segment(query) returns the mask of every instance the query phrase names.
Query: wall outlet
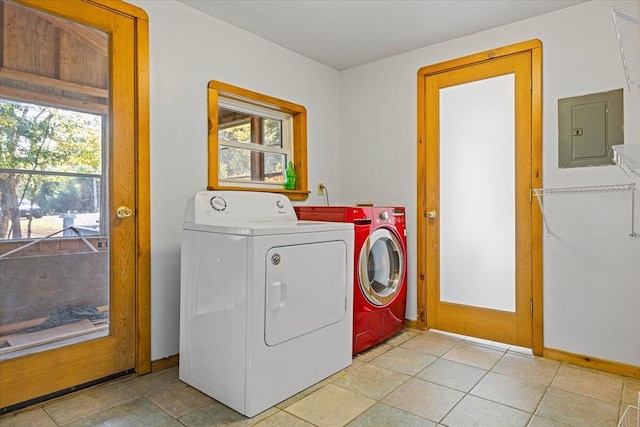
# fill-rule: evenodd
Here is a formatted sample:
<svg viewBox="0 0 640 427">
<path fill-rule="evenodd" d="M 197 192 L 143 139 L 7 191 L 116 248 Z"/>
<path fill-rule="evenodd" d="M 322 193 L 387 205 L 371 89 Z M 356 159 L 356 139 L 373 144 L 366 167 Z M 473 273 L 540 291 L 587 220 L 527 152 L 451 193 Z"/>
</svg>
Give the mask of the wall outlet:
<svg viewBox="0 0 640 427">
<path fill-rule="evenodd" d="M 319 195 L 323 195 L 324 193 L 324 184 L 320 182 L 317 186 L 317 194 Z"/>
</svg>

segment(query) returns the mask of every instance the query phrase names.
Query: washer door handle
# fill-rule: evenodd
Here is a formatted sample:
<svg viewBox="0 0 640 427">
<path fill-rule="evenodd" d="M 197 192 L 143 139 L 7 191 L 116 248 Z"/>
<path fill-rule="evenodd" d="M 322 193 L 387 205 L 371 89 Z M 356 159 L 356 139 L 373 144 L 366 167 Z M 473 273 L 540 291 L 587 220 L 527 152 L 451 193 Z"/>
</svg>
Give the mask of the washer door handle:
<svg viewBox="0 0 640 427">
<path fill-rule="evenodd" d="M 353 221 L 355 225 L 368 225 L 372 223 L 372 219 L 370 218 L 364 218 L 360 219 L 354 219 Z"/>
<path fill-rule="evenodd" d="M 274 281 L 271 285 L 271 290 L 270 307 L 273 312 L 279 310 L 285 306 L 287 301 L 287 285 L 279 281 Z"/>
</svg>

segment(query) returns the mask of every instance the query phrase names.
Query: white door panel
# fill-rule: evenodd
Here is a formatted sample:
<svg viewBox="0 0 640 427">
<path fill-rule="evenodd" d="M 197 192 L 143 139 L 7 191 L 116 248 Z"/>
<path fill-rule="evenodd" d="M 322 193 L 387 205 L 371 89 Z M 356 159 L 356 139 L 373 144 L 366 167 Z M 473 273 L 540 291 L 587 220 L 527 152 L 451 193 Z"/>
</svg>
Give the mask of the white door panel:
<svg viewBox="0 0 640 427">
<path fill-rule="evenodd" d="M 270 248 L 266 255 L 265 308 L 265 344 L 272 346 L 340 321 L 346 315 L 346 296 L 347 288 L 346 277 L 347 247 L 344 241 L 323 242 Z"/>
</svg>

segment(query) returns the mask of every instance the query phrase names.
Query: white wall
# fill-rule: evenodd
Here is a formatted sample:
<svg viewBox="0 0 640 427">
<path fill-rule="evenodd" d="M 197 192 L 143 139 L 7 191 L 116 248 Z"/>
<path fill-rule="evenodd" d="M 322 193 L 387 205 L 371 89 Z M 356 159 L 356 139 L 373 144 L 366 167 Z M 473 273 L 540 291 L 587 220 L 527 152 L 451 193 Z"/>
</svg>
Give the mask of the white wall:
<svg viewBox="0 0 640 427">
<path fill-rule="evenodd" d="M 321 180 L 331 191 L 332 197 L 338 197 L 338 72 L 318 63 L 172 0 L 130 0 L 149 14 L 150 30 L 151 171 L 151 259 L 152 361 L 175 354 L 179 352 L 179 311 L 180 237 L 183 212 L 187 199 L 196 192 L 205 189 L 207 184 L 207 109 L 206 98 L 208 81 L 217 80 L 303 105 L 308 109 L 308 146 L 310 187 Z M 309 203 L 322 204 L 324 200 L 313 192 Z"/>
<path fill-rule="evenodd" d="M 640 141 L 640 89 L 627 91 L 612 26 L 610 8 L 617 2 L 593 1 L 547 15 L 338 72 L 172 0 L 128 0 L 146 10 L 150 18 L 152 263 L 152 360 L 178 353 L 180 248 L 181 220 L 186 199 L 207 185 L 206 85 L 209 80 L 218 80 L 301 104 L 308 109 L 309 182 L 312 193 L 306 204 L 324 204 L 323 197 L 315 195 L 315 184 L 321 181 L 329 188 L 332 204 L 369 200 L 382 204 L 406 206 L 409 229 L 409 319 L 416 318 L 416 72 L 423 66 L 538 37 L 543 42 L 544 92 L 544 182 L 546 187 L 609 184 L 629 181 L 617 166 L 563 170 L 557 169 L 557 99 L 625 87 L 625 133 L 627 143 Z M 625 201 L 594 199 L 583 217 L 585 228 L 575 229 L 570 212 L 548 212 L 556 235 L 544 238 L 545 346 L 640 366 L 640 310 L 631 308 L 640 301 L 640 238 L 632 239 L 623 234 L 627 227 L 618 223 Z"/>
<path fill-rule="evenodd" d="M 466 37 L 413 51 L 340 72 L 340 203 L 352 203 L 356 200 L 374 200 L 380 204 L 405 205 L 408 213 L 409 289 L 407 318 L 416 320 L 416 102 L 417 71 L 421 67 L 479 52 L 532 39 L 540 39 L 543 44 L 543 176 L 545 188 L 623 183 L 632 181 L 616 166 L 570 169 L 558 169 L 557 101 L 561 98 L 624 88 L 625 126 L 625 143 L 640 143 L 640 88 L 628 90 L 618 50 L 611 15 L 611 7 L 620 3 L 613 1 L 590 1 L 573 7 Z M 640 366 L 640 237 L 629 238 L 630 202 L 618 194 L 593 197 L 556 199 L 556 206 L 549 206 L 547 213 L 550 226 L 555 234 L 544 239 L 544 343 L 546 347 Z M 640 228 L 640 215 L 636 215 L 636 229 Z"/>
</svg>

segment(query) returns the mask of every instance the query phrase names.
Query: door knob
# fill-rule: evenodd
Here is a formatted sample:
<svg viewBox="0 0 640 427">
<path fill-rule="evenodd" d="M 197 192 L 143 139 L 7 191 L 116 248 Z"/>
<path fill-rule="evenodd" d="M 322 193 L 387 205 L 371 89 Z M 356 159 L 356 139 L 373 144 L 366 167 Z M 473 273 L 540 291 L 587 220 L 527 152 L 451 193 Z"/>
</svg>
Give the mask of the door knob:
<svg viewBox="0 0 640 427">
<path fill-rule="evenodd" d="M 123 219 L 131 216 L 133 212 L 132 211 L 131 209 L 125 206 L 121 206 L 116 210 L 116 214 L 119 218 Z"/>
<path fill-rule="evenodd" d="M 437 216 L 437 212 L 435 211 L 430 211 L 425 215 L 430 219 L 435 219 Z"/>
</svg>

